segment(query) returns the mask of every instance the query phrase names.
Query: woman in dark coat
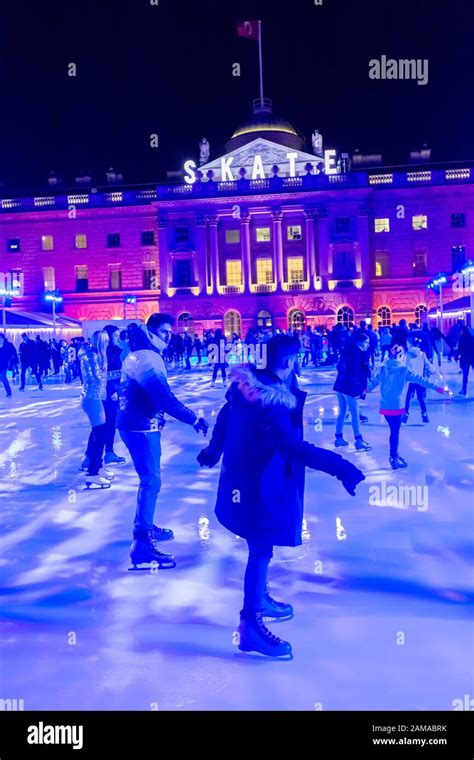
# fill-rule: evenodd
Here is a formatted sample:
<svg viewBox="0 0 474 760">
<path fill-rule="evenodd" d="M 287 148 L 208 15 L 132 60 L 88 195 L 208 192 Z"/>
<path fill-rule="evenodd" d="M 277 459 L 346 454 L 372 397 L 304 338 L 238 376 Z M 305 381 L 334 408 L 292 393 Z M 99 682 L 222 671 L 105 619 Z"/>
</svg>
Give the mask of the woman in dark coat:
<svg viewBox="0 0 474 760">
<path fill-rule="evenodd" d="M 219 413 L 210 444 L 197 456 L 201 466 L 213 466 L 223 456 L 216 506 L 216 514 L 220 522 L 232 532 L 246 539 L 249 545 L 249 556 L 244 585 L 244 602 L 239 629 L 240 639 L 239 648 L 244 651 L 256 651 L 272 656 L 291 655 L 291 646 L 272 634 L 263 624 L 263 616 L 291 617 L 293 611 L 291 605 L 277 602 L 271 598 L 266 587 L 266 576 L 274 545 L 296 546 L 301 544 L 305 466 L 317 469 L 337 477 L 352 496 L 356 485 L 365 477 L 351 463 L 334 453 L 315 446 L 303 440 L 303 410 L 306 394 L 298 388 L 294 368 L 299 349 L 299 339 L 292 336 L 278 334 L 267 343 L 267 368 L 260 370 L 252 366 L 237 366 L 231 373 L 232 384 L 226 396 L 227 402 Z"/>
<path fill-rule="evenodd" d="M 358 330 L 346 343 L 337 366 L 338 374 L 333 388 L 337 393 L 339 412 L 336 422 L 336 430 L 335 443 L 336 447 L 349 445 L 343 438 L 343 428 L 346 415 L 349 409 L 351 416 L 352 424 L 355 440 L 355 446 L 358 451 L 367 451 L 371 449 L 370 445 L 364 441 L 360 429 L 360 415 L 358 399 L 365 394 L 371 373 L 368 358 L 368 351 L 370 343 L 368 333 Z"/>
<path fill-rule="evenodd" d="M 463 373 L 463 377 L 462 390 L 460 391 L 460 395 L 466 396 L 469 373 L 471 366 L 474 370 L 474 331 L 466 325 L 464 325 L 459 338 L 458 349 L 459 363 Z"/>
</svg>

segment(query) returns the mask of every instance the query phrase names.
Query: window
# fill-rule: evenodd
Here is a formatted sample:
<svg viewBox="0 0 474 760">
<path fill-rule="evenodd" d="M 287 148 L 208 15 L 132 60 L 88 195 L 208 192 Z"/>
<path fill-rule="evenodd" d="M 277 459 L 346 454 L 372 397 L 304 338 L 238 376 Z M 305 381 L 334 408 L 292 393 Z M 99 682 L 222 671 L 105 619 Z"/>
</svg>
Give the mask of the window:
<svg viewBox="0 0 474 760">
<path fill-rule="evenodd" d="M 390 277 L 390 257 L 388 251 L 376 251 L 375 256 L 375 277 Z"/>
<path fill-rule="evenodd" d="M 413 276 L 421 276 L 426 274 L 427 266 L 427 254 L 426 250 L 422 249 L 423 250 L 415 250 L 413 258 Z"/>
<path fill-rule="evenodd" d="M 304 268 L 303 259 L 302 255 L 297 257 L 288 257 L 287 261 L 288 273 L 288 283 L 292 284 L 304 282 Z"/>
<path fill-rule="evenodd" d="M 466 221 L 465 214 L 463 213 L 454 213 L 452 214 L 451 215 L 451 227 L 456 228 L 464 228 L 466 225 Z"/>
<path fill-rule="evenodd" d="M 459 272 L 464 266 L 466 262 L 466 247 L 463 245 L 457 245 L 452 247 L 452 272 Z"/>
<path fill-rule="evenodd" d="M 109 288 L 112 290 L 122 290 L 122 276 L 121 265 L 117 264 L 110 264 L 109 267 Z"/>
<path fill-rule="evenodd" d="M 87 248 L 87 235 L 85 234 L 76 234 L 75 237 L 75 248 L 78 249 L 83 249 Z"/>
<path fill-rule="evenodd" d="M 193 332 L 193 318 L 191 314 L 187 312 L 183 312 L 178 316 L 177 320 L 178 332 Z"/>
<path fill-rule="evenodd" d="M 290 311 L 288 316 L 289 320 L 289 328 L 291 331 L 302 332 L 305 327 L 305 315 L 303 311 L 299 309 L 294 309 Z"/>
<path fill-rule="evenodd" d="M 112 248 L 120 247 L 120 234 L 118 233 L 110 233 L 108 234 L 107 235 L 107 247 Z"/>
<path fill-rule="evenodd" d="M 427 229 L 428 227 L 427 216 L 425 215 L 416 215 L 412 217 L 412 226 L 413 230 L 418 230 Z"/>
<path fill-rule="evenodd" d="M 421 327 L 423 323 L 426 319 L 427 312 L 428 310 L 426 304 L 419 304 L 415 309 L 415 321 L 418 327 Z"/>
<path fill-rule="evenodd" d="M 355 315 L 353 309 L 348 306 L 343 306 L 338 309 L 337 314 L 337 322 L 345 325 L 349 325 L 349 323 L 354 323 L 355 319 Z"/>
<path fill-rule="evenodd" d="M 375 233 L 386 232 L 390 232 L 390 222 L 389 218 L 375 218 L 374 221 L 374 227 Z"/>
<path fill-rule="evenodd" d="M 76 281 L 76 292 L 83 292 L 88 291 L 88 265 L 79 265 L 75 267 Z"/>
<path fill-rule="evenodd" d="M 355 255 L 353 250 L 339 250 L 335 249 L 333 256 L 333 274 L 336 279 L 354 279 L 356 275 Z"/>
<path fill-rule="evenodd" d="M 21 270 L 13 270 L 8 274 L 6 275 L 5 280 L 6 289 L 7 291 L 11 290 L 13 296 L 21 296 L 24 284 L 24 276 Z"/>
<path fill-rule="evenodd" d="M 157 276 L 157 272 L 156 268 L 152 264 L 148 264 L 144 266 L 143 275 L 143 288 L 149 290 L 156 290 L 158 286 Z"/>
<path fill-rule="evenodd" d="M 349 233 L 351 229 L 351 221 L 350 217 L 338 217 L 335 221 L 335 230 L 337 234 Z"/>
<path fill-rule="evenodd" d="M 43 235 L 41 238 L 41 249 L 44 251 L 49 251 L 54 249 L 54 243 L 53 236 L 51 235 Z"/>
<path fill-rule="evenodd" d="M 232 244 L 239 243 L 240 241 L 240 230 L 238 229 L 228 229 L 225 233 L 225 240 L 227 244 Z"/>
<path fill-rule="evenodd" d="M 18 238 L 14 238 L 12 239 L 8 239 L 7 244 L 7 251 L 10 252 L 19 252 L 20 250 L 20 239 Z"/>
<path fill-rule="evenodd" d="M 256 262 L 257 285 L 273 284 L 273 262 L 271 258 L 258 258 Z"/>
<path fill-rule="evenodd" d="M 266 310 L 260 310 L 257 315 L 257 325 L 259 328 L 272 327 L 272 317 L 270 313 Z"/>
<path fill-rule="evenodd" d="M 190 238 L 190 228 L 187 226 L 180 226 L 175 228 L 175 236 L 176 242 L 184 243 L 185 242 L 189 242 Z"/>
<path fill-rule="evenodd" d="M 241 259 L 236 259 L 232 260 L 226 260 L 226 286 L 240 286 L 242 283 L 242 274 Z"/>
<path fill-rule="evenodd" d="M 229 310 L 224 316 L 224 332 L 227 337 L 231 337 L 233 333 L 237 334 L 240 338 L 241 332 L 241 318 L 240 313 L 234 310 Z"/>
<path fill-rule="evenodd" d="M 260 228 L 256 228 L 256 241 L 259 242 L 269 242 L 271 239 L 271 231 L 269 227 L 258 227 Z"/>
<path fill-rule="evenodd" d="M 151 231 L 142 231 L 141 236 L 141 245 L 143 246 L 154 245 L 155 243 L 155 234 L 154 230 L 149 230 Z"/>
<path fill-rule="evenodd" d="M 54 267 L 44 267 L 42 271 L 43 271 L 43 275 L 44 289 L 46 291 L 50 291 L 55 290 L 55 271 Z"/>
<path fill-rule="evenodd" d="M 302 230 L 301 225 L 292 225 L 287 227 L 287 238 L 289 241 L 300 240 L 302 239 Z"/>
<path fill-rule="evenodd" d="M 391 309 L 387 306 L 382 306 L 377 310 L 377 314 L 380 325 L 380 327 L 391 327 Z"/>
<path fill-rule="evenodd" d="M 175 287 L 179 288 L 182 287 L 192 287 L 192 274 L 191 259 L 177 259 L 175 263 Z"/>
</svg>

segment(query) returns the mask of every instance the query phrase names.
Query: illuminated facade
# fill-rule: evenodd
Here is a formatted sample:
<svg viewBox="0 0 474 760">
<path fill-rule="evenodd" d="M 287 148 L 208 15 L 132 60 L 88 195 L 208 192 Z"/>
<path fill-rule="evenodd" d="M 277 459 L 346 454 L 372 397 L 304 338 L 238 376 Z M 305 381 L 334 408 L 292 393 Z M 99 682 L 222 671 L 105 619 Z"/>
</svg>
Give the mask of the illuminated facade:
<svg viewBox="0 0 474 760">
<path fill-rule="evenodd" d="M 157 309 L 173 313 L 181 329 L 224 328 L 244 335 L 249 327 L 272 325 L 283 327 L 371 319 L 374 325 L 406 319 L 419 322 L 435 303 L 435 296 L 425 290 L 428 279 L 440 271 L 455 272 L 474 255 L 474 168 L 468 163 L 452 168 L 419 164 L 408 168 L 390 168 L 337 172 L 334 150 L 319 157 L 305 152 L 303 138 L 288 122 L 276 118 L 265 106 L 231 136 L 224 155 L 197 169 L 195 162 L 187 161 L 182 183 L 133 190 L 127 188 L 97 192 L 83 190 L 69 194 L 0 200 L 0 271 L 23 275 L 23 294 L 14 301 L 14 309 L 39 311 L 41 290 L 60 289 L 66 314 L 79 319 L 110 319 L 124 317 L 124 295 L 134 293 L 138 298 L 138 312 L 141 319 Z M 445 287 L 445 302 L 461 295 Z"/>
</svg>

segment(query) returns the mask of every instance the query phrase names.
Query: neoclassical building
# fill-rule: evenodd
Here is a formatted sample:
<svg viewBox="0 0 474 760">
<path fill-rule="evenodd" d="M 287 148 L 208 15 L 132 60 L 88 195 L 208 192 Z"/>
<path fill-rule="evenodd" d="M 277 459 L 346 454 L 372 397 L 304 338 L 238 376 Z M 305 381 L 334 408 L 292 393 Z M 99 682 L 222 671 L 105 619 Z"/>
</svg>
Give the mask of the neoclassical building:
<svg viewBox="0 0 474 760">
<path fill-rule="evenodd" d="M 289 122 L 274 115 L 269 101 L 256 101 L 251 117 L 233 133 L 222 154 L 198 166 L 187 160 L 177 182 L 134 189 L 125 187 L 90 188 L 29 198 L 3 198 L 0 202 L 0 270 L 14 278 L 22 275 L 23 291 L 11 308 L 39 312 L 43 290 L 60 289 L 67 315 L 80 319 L 117 319 L 124 316 L 125 296 L 136 295 L 139 317 L 144 318 L 155 309 L 172 313 L 181 329 L 199 330 L 224 326 L 227 333 L 245 333 L 249 327 L 269 325 L 292 327 L 369 319 L 375 324 L 389 324 L 402 318 L 420 322 L 436 298 L 425 286 L 437 272 L 456 273 L 474 254 L 474 168 L 471 162 L 442 166 L 420 161 L 400 167 L 364 166 L 358 157 L 340 160 L 334 150 L 307 152 L 304 138 Z M 448 286 L 444 290 L 445 302 L 460 296 Z"/>
</svg>

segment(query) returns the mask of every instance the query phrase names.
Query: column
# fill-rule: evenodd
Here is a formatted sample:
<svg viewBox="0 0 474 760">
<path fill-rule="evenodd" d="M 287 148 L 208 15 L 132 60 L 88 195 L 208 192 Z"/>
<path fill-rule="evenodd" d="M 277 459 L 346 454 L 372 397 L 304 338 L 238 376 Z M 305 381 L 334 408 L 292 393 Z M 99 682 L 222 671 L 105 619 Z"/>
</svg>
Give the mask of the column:
<svg viewBox="0 0 474 760">
<path fill-rule="evenodd" d="M 220 284 L 219 267 L 218 235 L 217 232 L 218 224 L 218 220 L 217 216 L 209 216 L 207 219 L 208 223 L 209 233 L 210 259 L 211 263 L 212 287 L 212 295 L 218 295 L 218 288 Z"/>
<path fill-rule="evenodd" d="M 315 215 L 315 209 L 305 209 L 305 220 L 306 230 L 305 228 L 306 238 L 307 278 L 310 288 L 315 288 L 317 272 L 316 266 L 315 247 L 314 221 Z"/>
<path fill-rule="evenodd" d="M 318 239 L 317 254 L 317 270 L 320 276 L 327 279 L 329 268 L 329 243 L 328 220 L 328 211 L 322 207 L 318 209 L 317 216 L 318 222 L 317 235 Z M 327 282 L 322 285 L 327 287 Z"/>
<path fill-rule="evenodd" d="M 168 243 L 168 218 L 161 216 L 158 219 L 158 252 L 159 266 L 160 288 L 160 296 L 167 296 L 168 292 L 170 275 L 169 244 Z"/>
<path fill-rule="evenodd" d="M 196 243 L 195 266 L 196 266 L 195 277 L 197 280 L 199 288 L 199 294 L 206 294 L 207 276 L 207 231 L 206 218 L 202 215 L 198 215 L 196 218 Z"/>
<path fill-rule="evenodd" d="M 358 244 L 356 250 L 356 268 L 362 279 L 362 286 L 370 281 L 371 274 L 370 259 L 369 228 L 370 210 L 364 206 L 358 209 L 357 230 L 357 238 Z"/>
<path fill-rule="evenodd" d="M 279 209 L 272 212 L 273 222 L 273 228 L 272 232 L 273 240 L 274 264 L 276 290 L 281 292 L 283 288 L 284 271 L 283 264 L 283 248 L 282 225 L 282 213 Z"/>
<path fill-rule="evenodd" d="M 247 213 L 242 213 L 240 220 L 241 254 L 242 260 L 242 272 L 243 292 L 247 294 L 251 292 L 252 279 L 251 258 L 250 235 L 250 215 Z"/>
</svg>

